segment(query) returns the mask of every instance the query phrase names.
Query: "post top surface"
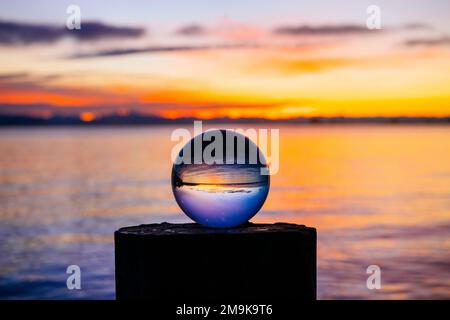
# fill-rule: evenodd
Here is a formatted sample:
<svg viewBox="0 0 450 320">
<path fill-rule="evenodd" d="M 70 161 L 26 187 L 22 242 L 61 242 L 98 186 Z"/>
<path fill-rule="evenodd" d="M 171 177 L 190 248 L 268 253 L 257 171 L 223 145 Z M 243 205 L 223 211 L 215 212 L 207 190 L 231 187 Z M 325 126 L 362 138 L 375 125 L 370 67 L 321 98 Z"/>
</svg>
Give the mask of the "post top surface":
<svg viewBox="0 0 450 320">
<path fill-rule="evenodd" d="M 126 235 L 157 236 L 180 235 L 222 234 L 256 234 L 279 233 L 305 233 L 307 234 L 316 232 L 315 228 L 307 227 L 303 225 L 299 225 L 295 224 L 278 222 L 273 224 L 262 224 L 248 223 L 238 227 L 232 228 L 216 229 L 218 228 L 208 228 L 195 223 L 175 224 L 164 222 L 157 224 L 148 224 L 136 226 L 124 227 L 116 231 L 117 234 Z"/>
</svg>

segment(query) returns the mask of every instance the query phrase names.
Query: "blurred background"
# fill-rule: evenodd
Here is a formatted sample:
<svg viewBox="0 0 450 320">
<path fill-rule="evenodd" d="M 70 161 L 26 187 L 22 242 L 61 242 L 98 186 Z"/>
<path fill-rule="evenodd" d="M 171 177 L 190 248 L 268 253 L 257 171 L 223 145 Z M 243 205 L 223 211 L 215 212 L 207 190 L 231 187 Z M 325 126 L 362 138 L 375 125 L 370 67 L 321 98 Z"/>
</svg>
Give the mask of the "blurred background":
<svg viewBox="0 0 450 320">
<path fill-rule="evenodd" d="M 450 3 L 446 1 L 377 1 L 382 29 L 367 28 L 369 1 L 161 1 L 38 1 L 0 1 L 0 299 L 114 299 L 114 265 L 113 232 L 120 227 L 144 223 L 189 221 L 175 203 L 170 186 L 172 130 L 182 127 L 192 130 L 193 119 L 205 120 L 209 127 L 280 129 L 280 171 L 272 177 L 268 200 L 253 222 L 293 222 L 318 228 L 318 297 L 322 299 L 450 299 L 450 54 Z M 74 263 L 82 269 L 82 290 L 67 290 L 65 268 Z M 381 266 L 382 289 L 368 290 L 366 268 L 373 264 Z M 74 15 L 66 9 L 71 5 L 79 6 L 81 29 L 69 30 L 66 25 Z"/>
</svg>

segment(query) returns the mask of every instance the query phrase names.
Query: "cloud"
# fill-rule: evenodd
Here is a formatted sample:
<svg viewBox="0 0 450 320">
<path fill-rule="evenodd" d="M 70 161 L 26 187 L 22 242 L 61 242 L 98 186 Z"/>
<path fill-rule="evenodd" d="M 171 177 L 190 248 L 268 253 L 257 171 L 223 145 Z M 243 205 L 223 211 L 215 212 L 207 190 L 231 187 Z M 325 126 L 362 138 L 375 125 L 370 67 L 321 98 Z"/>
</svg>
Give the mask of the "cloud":
<svg viewBox="0 0 450 320">
<path fill-rule="evenodd" d="M 225 44 L 223 45 L 202 45 L 194 46 L 190 45 L 172 46 L 154 46 L 139 48 L 122 48 L 103 50 L 86 53 L 80 53 L 69 56 L 69 58 L 76 59 L 89 58 L 102 57 L 117 56 L 133 54 L 144 53 L 152 53 L 183 52 L 192 51 L 211 50 L 234 49 L 248 48 L 252 48 L 256 47 L 255 45 L 235 44 Z"/>
<path fill-rule="evenodd" d="M 72 55 L 68 58 L 86 58 L 101 57 L 116 56 L 133 54 L 144 53 L 150 53 L 173 52 L 182 51 L 203 50 L 209 47 L 205 46 L 150 46 L 152 47 L 136 48 L 122 48 L 103 50 L 87 53 L 81 53 Z"/>
<path fill-rule="evenodd" d="M 292 102 L 279 99 L 237 99 L 231 96 L 224 96 L 215 91 L 211 91 L 205 86 L 191 88 L 175 82 L 171 85 L 163 84 L 143 89 L 131 89 L 125 92 L 112 86 L 95 87 L 87 86 L 66 86 L 62 84 L 42 82 L 38 80 L 41 76 L 31 74 L 20 80 L 5 79 L 0 81 L 1 92 L 0 97 L 0 114 L 58 115 L 77 115 L 84 110 L 98 114 L 127 113 L 132 112 L 152 114 L 168 117 L 182 117 L 189 116 L 214 117 L 225 116 L 231 112 L 235 114 L 257 115 L 264 108 L 274 108 Z"/>
<path fill-rule="evenodd" d="M 264 59 L 258 62 L 254 62 L 250 65 L 249 70 L 251 72 L 266 72 L 284 74 L 314 73 L 339 68 L 350 66 L 361 63 L 360 61 L 354 59 L 332 58 L 311 58 L 293 59 L 273 57 L 272 58 Z"/>
<path fill-rule="evenodd" d="M 417 22 L 413 22 L 411 23 L 405 24 L 403 27 L 403 29 L 408 30 L 430 30 L 434 28 L 431 25 L 423 23 Z"/>
<path fill-rule="evenodd" d="M 68 86 L 63 83 L 42 81 L 53 75 L 29 74 L 23 75 L 4 74 L 5 78 L 0 80 L 0 114 L 77 114 L 84 109 L 98 114 L 115 113 L 125 110 L 129 112 L 148 113 L 163 115 L 168 117 L 196 115 L 225 115 L 230 109 L 240 112 L 245 109 L 247 113 L 256 113 L 263 108 L 270 108 L 294 102 L 279 98 L 259 99 L 247 99 L 224 95 L 208 87 L 207 83 L 200 82 L 193 86 L 187 86 L 183 83 L 176 81 L 151 85 L 145 88 L 126 87 L 126 90 L 109 85 L 93 87 L 80 84 L 76 86 L 72 85 Z"/>
<path fill-rule="evenodd" d="M 275 34 L 282 35 L 298 36 L 311 35 L 325 36 L 332 35 L 345 35 L 364 34 L 368 34 L 374 31 L 369 29 L 364 25 L 344 24 L 340 25 L 332 25 L 312 26 L 308 25 L 292 26 L 283 26 L 275 28 L 273 31 Z M 403 26 L 391 27 L 388 29 L 391 31 L 395 31 L 408 30 L 412 31 L 423 30 L 431 30 L 434 28 L 430 25 L 425 23 L 419 22 L 413 22 L 402 25 Z M 387 28 L 383 28 L 384 33 Z"/>
<path fill-rule="evenodd" d="M 0 74 L 0 83 L 4 81 L 17 80 L 17 79 L 20 80 L 28 77 L 29 75 L 28 73 L 24 72 L 18 72 L 14 73 L 10 73 Z"/>
<path fill-rule="evenodd" d="M 48 104 L 81 106 L 103 103 L 113 105 L 121 102 L 123 95 L 104 88 L 95 88 L 79 86 L 75 87 L 71 86 L 58 85 L 54 80 L 62 76 L 55 74 L 40 75 L 34 74 L 19 74 L 15 75 L 11 74 L 6 74 L 0 78 L 0 103 L 7 104 Z"/>
<path fill-rule="evenodd" d="M 105 24 L 98 22 L 86 22 L 81 25 L 81 30 L 72 31 L 66 30 L 66 34 L 69 33 L 80 40 L 94 40 L 104 38 L 133 38 L 142 36 L 145 32 L 144 28 L 134 27 L 114 26 Z"/>
<path fill-rule="evenodd" d="M 90 41 L 108 38 L 132 38 L 142 36 L 145 32 L 144 28 L 115 26 L 94 21 L 81 23 L 81 30 L 70 30 L 63 26 L 44 24 L 37 24 L 14 22 L 4 21 L 0 21 L 0 44 L 7 45 L 35 44 L 40 43 L 52 43 L 60 40 L 63 38 L 73 38 L 82 41 Z"/>
<path fill-rule="evenodd" d="M 362 34 L 372 32 L 372 30 L 370 30 L 364 25 L 354 25 L 347 24 L 343 25 L 334 25 L 312 26 L 305 25 L 297 26 L 282 26 L 274 29 L 273 31 L 275 34 L 296 36 L 301 35 L 339 35 Z"/>
<path fill-rule="evenodd" d="M 206 35 L 231 41 L 253 41 L 260 39 L 269 35 L 267 31 L 258 26 L 240 22 L 229 18 L 221 18 L 214 24 L 207 27 L 198 23 L 194 23 L 182 26 L 175 31 L 175 35 L 190 37 L 204 36 Z"/>
<path fill-rule="evenodd" d="M 443 37 L 431 38 L 421 38 L 409 39 L 403 43 L 407 46 L 439 46 L 450 45 L 450 36 L 441 36 Z"/>
<path fill-rule="evenodd" d="M 176 32 L 176 34 L 184 36 L 199 36 L 203 35 L 207 33 L 207 30 L 203 27 L 199 25 L 195 24 L 191 24 L 193 25 L 189 25 L 179 28 Z"/>
<path fill-rule="evenodd" d="M 36 90 L 41 89 L 43 84 L 47 83 L 50 81 L 60 78 L 60 75 L 56 74 L 37 75 L 25 72 L 18 72 L 16 73 L 8 73 L 0 74 L 0 88 L 6 90 L 4 89 L 23 90 Z"/>
</svg>

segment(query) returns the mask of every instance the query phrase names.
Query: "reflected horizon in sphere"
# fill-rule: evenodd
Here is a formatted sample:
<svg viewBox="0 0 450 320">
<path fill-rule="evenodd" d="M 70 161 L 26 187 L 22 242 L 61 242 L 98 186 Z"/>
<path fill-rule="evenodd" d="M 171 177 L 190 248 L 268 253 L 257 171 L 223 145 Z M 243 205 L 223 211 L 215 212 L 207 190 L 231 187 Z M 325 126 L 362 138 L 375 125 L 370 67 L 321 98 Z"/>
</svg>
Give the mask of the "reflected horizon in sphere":
<svg viewBox="0 0 450 320">
<path fill-rule="evenodd" d="M 266 199 L 269 190 L 270 180 L 268 174 L 260 174 L 264 170 L 268 171 L 265 159 L 257 146 L 248 138 L 238 133 L 227 130 L 209 130 L 191 139 L 180 151 L 172 169 L 172 190 L 178 204 L 185 214 L 196 222 L 208 227 L 221 228 L 236 227 L 248 221 L 260 210 Z M 206 155 L 212 155 L 213 159 L 220 160 L 213 163 Z M 235 144 L 230 148 L 230 142 Z"/>
</svg>

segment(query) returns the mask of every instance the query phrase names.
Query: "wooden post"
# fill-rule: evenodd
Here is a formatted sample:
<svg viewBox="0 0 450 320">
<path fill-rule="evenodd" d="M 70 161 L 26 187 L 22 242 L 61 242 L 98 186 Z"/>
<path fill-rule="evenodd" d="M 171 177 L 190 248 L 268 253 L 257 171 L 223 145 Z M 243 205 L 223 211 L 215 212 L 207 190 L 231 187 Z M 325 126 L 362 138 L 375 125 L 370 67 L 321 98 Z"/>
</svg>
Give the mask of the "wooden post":
<svg viewBox="0 0 450 320">
<path fill-rule="evenodd" d="M 159 300 L 170 299 L 180 301 L 220 301 L 224 300 L 255 301 L 270 301 L 271 299 L 312 300 L 316 299 L 316 229 L 299 225 L 282 223 L 268 224 L 255 224 L 249 223 L 241 227 L 230 229 L 209 229 L 196 224 L 175 224 L 163 223 L 120 228 L 115 234 L 116 297 L 120 300 L 138 299 Z"/>
</svg>

